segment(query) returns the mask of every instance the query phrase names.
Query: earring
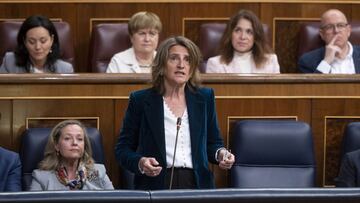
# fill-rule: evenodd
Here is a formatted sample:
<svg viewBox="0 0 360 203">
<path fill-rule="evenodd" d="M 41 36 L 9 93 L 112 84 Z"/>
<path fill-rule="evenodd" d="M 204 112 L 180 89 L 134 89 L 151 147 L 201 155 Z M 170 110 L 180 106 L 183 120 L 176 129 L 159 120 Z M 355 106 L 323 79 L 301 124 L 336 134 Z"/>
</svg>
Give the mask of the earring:
<svg viewBox="0 0 360 203">
<path fill-rule="evenodd" d="M 52 49 L 51 50 L 50 48 L 49 53 L 52 53 Z"/>
<path fill-rule="evenodd" d="M 56 155 L 59 156 L 60 156 L 60 152 L 58 151 L 56 151 Z"/>
</svg>

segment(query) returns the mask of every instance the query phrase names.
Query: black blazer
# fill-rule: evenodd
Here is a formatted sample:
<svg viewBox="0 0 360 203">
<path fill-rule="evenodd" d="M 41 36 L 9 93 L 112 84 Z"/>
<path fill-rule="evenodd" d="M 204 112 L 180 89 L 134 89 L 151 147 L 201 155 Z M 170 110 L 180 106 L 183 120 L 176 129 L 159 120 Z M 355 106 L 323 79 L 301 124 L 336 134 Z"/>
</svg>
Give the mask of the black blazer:
<svg viewBox="0 0 360 203">
<path fill-rule="evenodd" d="M 136 189 L 150 190 L 159 189 L 165 189 L 164 184 L 166 172 L 166 154 L 164 124 L 163 97 L 155 90 L 151 88 L 131 93 L 128 108 L 126 112 L 119 138 L 116 147 L 116 157 L 122 166 L 135 173 L 135 177 L 134 184 Z M 223 146 L 223 141 L 221 137 L 216 116 L 214 94 L 213 90 L 208 88 L 202 88 L 192 91 L 186 86 L 185 93 L 186 101 L 189 118 L 192 158 L 195 180 L 198 188 L 215 188 L 212 172 L 208 169 L 208 162 L 216 163 L 215 156 L 216 151 Z M 140 173 L 138 166 L 139 159 L 144 156 L 155 158 L 163 168 L 159 176 L 155 177 L 149 177 Z"/>
<path fill-rule="evenodd" d="M 345 154 L 340 168 L 339 176 L 335 179 L 336 185 L 338 187 L 360 187 L 360 150 L 356 150 Z"/>
<path fill-rule="evenodd" d="M 308 52 L 301 56 L 298 63 L 298 68 L 300 72 L 307 73 L 322 73 L 316 70 L 317 67 L 324 58 L 325 54 L 325 47 L 321 47 L 321 48 Z M 355 45 L 353 45 L 353 58 L 355 69 L 355 71 L 358 75 L 360 72 L 360 47 Z"/>
</svg>

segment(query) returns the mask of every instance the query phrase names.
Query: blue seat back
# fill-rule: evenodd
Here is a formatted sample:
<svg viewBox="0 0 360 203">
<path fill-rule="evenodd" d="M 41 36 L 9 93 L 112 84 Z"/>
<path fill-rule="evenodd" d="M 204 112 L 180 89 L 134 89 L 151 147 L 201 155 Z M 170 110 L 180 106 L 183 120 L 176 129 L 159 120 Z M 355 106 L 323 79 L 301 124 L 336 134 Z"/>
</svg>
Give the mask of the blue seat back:
<svg viewBox="0 0 360 203">
<path fill-rule="evenodd" d="M 44 157 L 44 151 L 48 140 L 48 136 L 50 135 L 52 128 L 29 128 L 23 133 L 22 138 L 20 150 L 20 156 L 22 163 L 22 169 L 23 173 L 22 175 L 23 189 L 28 191 L 31 184 L 32 178 L 32 171 L 37 168 L 39 163 Z M 94 159 L 96 163 L 100 163 L 104 164 L 104 152 L 103 148 L 101 135 L 99 131 L 95 128 L 86 128 L 88 136 L 90 140 Z"/>
<path fill-rule="evenodd" d="M 248 120 L 237 122 L 234 128 L 232 138 L 233 138 L 232 145 L 233 152 L 236 157 L 235 163 L 231 170 L 231 186 L 240 188 L 267 187 L 315 187 L 315 159 L 313 145 L 313 139 L 311 129 L 307 123 L 288 120 Z"/>
</svg>

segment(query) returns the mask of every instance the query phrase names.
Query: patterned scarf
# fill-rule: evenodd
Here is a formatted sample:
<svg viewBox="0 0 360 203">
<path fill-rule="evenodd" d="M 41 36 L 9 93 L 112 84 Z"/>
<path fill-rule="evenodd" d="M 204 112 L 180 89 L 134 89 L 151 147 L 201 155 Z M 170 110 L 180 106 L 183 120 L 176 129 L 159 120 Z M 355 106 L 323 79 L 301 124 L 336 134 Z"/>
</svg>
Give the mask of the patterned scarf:
<svg viewBox="0 0 360 203">
<path fill-rule="evenodd" d="M 82 190 L 83 188 L 84 183 L 86 179 L 86 169 L 84 165 L 83 164 L 79 164 L 78 170 L 76 171 L 76 175 L 75 179 L 71 180 L 68 179 L 67 171 L 65 167 L 64 166 L 60 166 L 55 172 L 56 176 L 60 183 L 70 188 L 70 190 Z"/>
</svg>

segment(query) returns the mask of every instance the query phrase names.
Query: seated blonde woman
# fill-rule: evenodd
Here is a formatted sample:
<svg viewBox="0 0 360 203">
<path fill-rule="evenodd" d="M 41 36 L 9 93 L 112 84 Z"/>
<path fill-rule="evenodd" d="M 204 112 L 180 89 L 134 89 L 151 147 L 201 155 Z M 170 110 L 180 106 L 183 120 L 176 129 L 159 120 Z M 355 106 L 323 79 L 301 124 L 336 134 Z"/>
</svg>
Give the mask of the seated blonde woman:
<svg viewBox="0 0 360 203">
<path fill-rule="evenodd" d="M 207 63 L 206 73 L 280 73 L 280 69 L 277 57 L 266 42 L 265 33 L 262 24 L 256 15 L 252 12 L 248 10 L 241 10 L 231 18 L 222 37 L 220 48 L 220 55 L 210 58 Z"/>
<path fill-rule="evenodd" d="M 29 190 L 95 190 L 114 189 L 112 183 L 107 175 L 104 165 L 100 164 L 95 164 L 92 155 L 91 145 L 87 134 L 84 125 L 80 122 L 76 120 L 65 120 L 56 125 L 53 129 L 50 135 L 45 149 L 44 158 L 39 165 L 39 169 L 34 170 L 32 174 L 33 179 Z"/>
<path fill-rule="evenodd" d="M 159 18 L 155 13 L 143 11 L 134 14 L 130 19 L 128 23 L 128 30 L 130 37 L 132 47 L 122 52 L 115 54 L 112 58 L 107 68 L 106 73 L 150 73 L 150 66 L 155 56 L 159 38 L 160 33 L 162 28 L 162 24 Z"/>
</svg>

